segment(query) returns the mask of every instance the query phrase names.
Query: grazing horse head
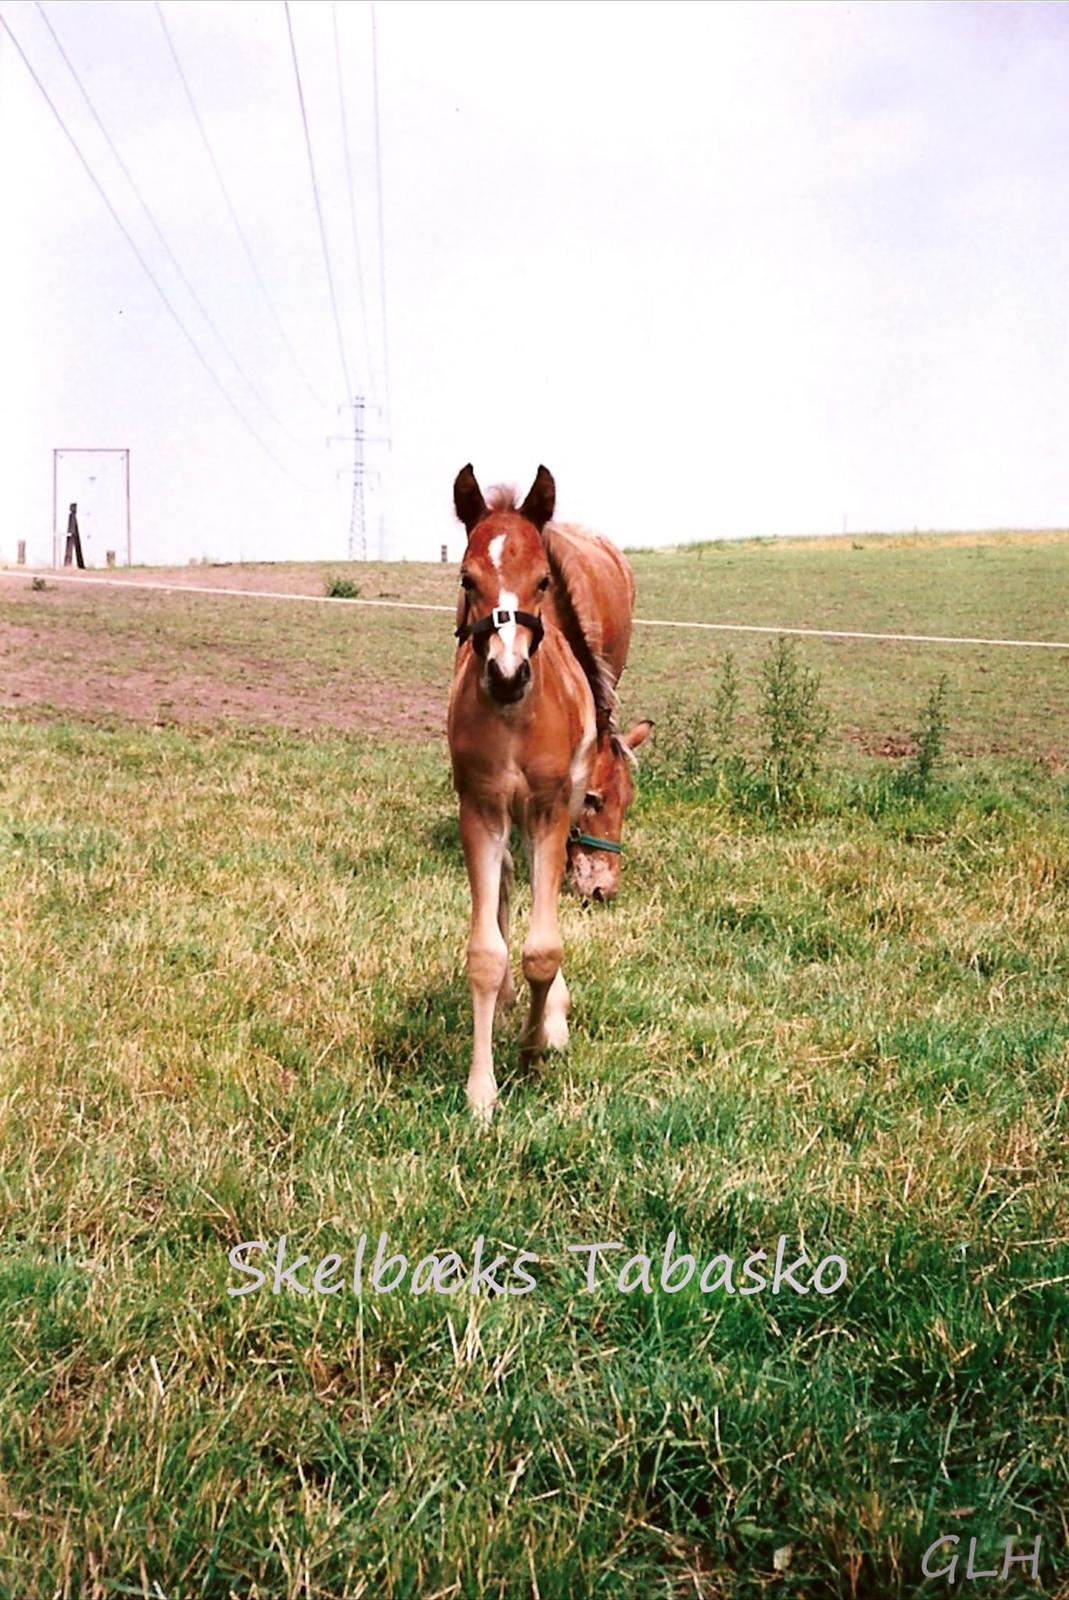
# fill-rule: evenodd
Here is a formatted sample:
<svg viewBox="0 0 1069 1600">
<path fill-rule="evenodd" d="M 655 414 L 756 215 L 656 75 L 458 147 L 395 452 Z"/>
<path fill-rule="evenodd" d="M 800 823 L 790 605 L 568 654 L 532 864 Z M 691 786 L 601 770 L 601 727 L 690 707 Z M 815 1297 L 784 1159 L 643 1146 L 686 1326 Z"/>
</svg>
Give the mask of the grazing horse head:
<svg viewBox="0 0 1069 1600">
<path fill-rule="evenodd" d="M 576 892 L 585 899 L 608 901 L 616 895 L 619 880 L 624 818 L 633 800 L 635 791 L 632 769 L 636 759 L 635 753 L 651 734 L 653 722 L 644 720 L 637 723 L 624 735 L 612 734 L 599 741 L 582 807 L 570 837 L 568 877 Z"/>
<path fill-rule="evenodd" d="M 556 488 L 551 474 L 541 465 L 530 492 L 518 510 L 509 491 L 493 491 L 488 505 L 469 464 L 459 472 L 454 485 L 454 507 L 469 536 L 462 564 L 457 614 L 457 636 L 462 642 L 470 638 L 482 666 L 480 683 L 484 693 L 499 706 L 517 705 L 529 692 L 532 684 L 532 659 L 545 634 L 540 612 L 552 579 L 541 532 L 553 513 Z"/>
</svg>

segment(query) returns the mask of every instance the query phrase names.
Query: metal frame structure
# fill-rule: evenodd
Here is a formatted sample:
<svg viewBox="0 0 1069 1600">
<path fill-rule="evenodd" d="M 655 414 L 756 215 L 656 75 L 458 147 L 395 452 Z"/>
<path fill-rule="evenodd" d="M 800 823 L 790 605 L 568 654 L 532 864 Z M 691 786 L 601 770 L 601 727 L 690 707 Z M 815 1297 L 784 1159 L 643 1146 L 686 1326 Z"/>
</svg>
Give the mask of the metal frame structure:
<svg viewBox="0 0 1069 1600">
<path fill-rule="evenodd" d="M 126 516 L 126 565 L 132 565 L 132 544 L 130 490 L 130 447 L 55 447 L 53 451 L 53 556 L 52 565 L 55 570 L 60 566 L 58 511 L 58 463 L 60 456 L 74 454 L 107 454 L 124 456 L 125 466 Z"/>
</svg>

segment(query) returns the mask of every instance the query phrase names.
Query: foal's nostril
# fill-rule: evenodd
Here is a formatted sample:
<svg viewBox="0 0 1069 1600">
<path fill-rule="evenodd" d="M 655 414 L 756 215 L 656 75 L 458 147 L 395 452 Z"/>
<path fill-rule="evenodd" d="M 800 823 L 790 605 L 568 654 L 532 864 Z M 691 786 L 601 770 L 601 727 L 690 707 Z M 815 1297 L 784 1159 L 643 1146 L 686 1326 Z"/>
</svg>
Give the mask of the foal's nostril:
<svg viewBox="0 0 1069 1600">
<path fill-rule="evenodd" d="M 516 672 L 515 677 L 517 682 L 522 685 L 526 685 L 529 681 L 531 677 L 531 668 L 530 663 L 526 658 L 521 662 Z"/>
</svg>

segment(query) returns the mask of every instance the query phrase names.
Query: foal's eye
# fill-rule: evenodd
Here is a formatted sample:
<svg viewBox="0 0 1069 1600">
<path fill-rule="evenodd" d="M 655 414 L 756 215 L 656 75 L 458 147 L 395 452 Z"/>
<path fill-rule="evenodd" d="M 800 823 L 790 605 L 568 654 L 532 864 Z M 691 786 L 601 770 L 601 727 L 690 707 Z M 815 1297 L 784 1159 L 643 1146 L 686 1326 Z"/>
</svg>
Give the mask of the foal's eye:
<svg viewBox="0 0 1069 1600">
<path fill-rule="evenodd" d="M 460 587 L 467 593 L 472 593 L 475 587 L 473 579 L 467 574 L 462 574 L 460 578 Z"/>
<path fill-rule="evenodd" d="M 597 811 L 601 809 L 603 801 L 601 793 L 594 791 L 589 791 L 585 794 L 584 801 L 584 805 L 588 808 Z"/>
<path fill-rule="evenodd" d="M 550 577 L 547 575 L 537 584 L 537 593 L 545 593 L 549 587 L 550 581 Z"/>
</svg>

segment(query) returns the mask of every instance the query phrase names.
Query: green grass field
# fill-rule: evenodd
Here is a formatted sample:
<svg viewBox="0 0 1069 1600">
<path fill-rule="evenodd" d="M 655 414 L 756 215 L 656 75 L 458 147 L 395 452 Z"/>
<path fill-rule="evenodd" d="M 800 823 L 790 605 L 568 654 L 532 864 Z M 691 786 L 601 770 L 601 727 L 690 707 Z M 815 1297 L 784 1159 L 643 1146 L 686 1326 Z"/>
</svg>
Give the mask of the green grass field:
<svg viewBox="0 0 1069 1600">
<path fill-rule="evenodd" d="M 623 892 L 611 907 L 562 903 L 573 1048 L 530 1077 L 518 1071 L 515 1015 L 499 1035 L 502 1105 L 489 1135 L 475 1135 L 463 1111 L 470 1015 L 463 965 L 468 900 L 443 740 L 410 727 L 368 737 L 358 711 L 367 686 L 403 711 L 416 640 L 419 684 L 444 701 L 451 651 L 447 616 L 408 622 L 350 608 L 4 586 L 0 627 L 47 663 L 74 637 L 95 662 L 124 662 L 84 712 L 45 691 L 0 713 L 0 1219 L 0 1595 L 15 1600 L 409 1597 L 866 1597 L 946 1593 L 946 1579 L 923 1581 L 920 1558 L 941 1533 L 976 1539 L 980 1571 L 1042 1539 L 1038 1578 L 965 1582 L 965 1595 L 1069 1593 L 1069 1107 L 1069 660 L 1064 653 L 805 643 L 832 714 L 824 768 L 794 819 L 773 816 L 715 773 L 687 777 L 678 739 L 652 760 L 629 825 Z M 640 615 L 1060 638 L 1069 594 L 1069 538 L 758 544 L 636 556 Z M 539 1256 L 529 1295 L 283 1292 L 232 1297 L 231 1247 L 255 1239 L 318 1259 L 382 1232 L 413 1262 L 433 1251 Z M 658 1262 L 670 1232 L 699 1262 L 777 1249 L 846 1259 L 847 1282 L 830 1296 L 661 1289 Z M 626 711 L 685 724 L 709 699 L 727 639 L 638 631 L 626 681 Z M 165 692 L 178 674 L 220 677 L 220 662 L 353 708 L 352 728 L 280 726 L 269 708 L 198 717 Z M 950 676 L 948 759 L 925 794 L 898 782 L 903 762 L 865 753 L 913 727 L 939 673 Z M 591 1295 L 569 1246 L 604 1239 L 653 1256 L 653 1292 L 619 1293 L 607 1269 Z M 369 598 L 382 588 L 448 602 L 455 576 L 441 568 L 370 568 L 354 575 Z M 757 748 L 757 672 L 769 640 L 734 640 L 742 682 L 742 749 Z M 124 714 L 120 689 L 149 672 L 166 711 Z"/>
</svg>

